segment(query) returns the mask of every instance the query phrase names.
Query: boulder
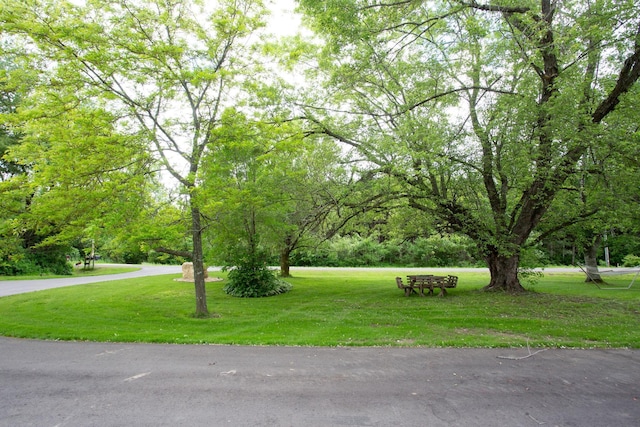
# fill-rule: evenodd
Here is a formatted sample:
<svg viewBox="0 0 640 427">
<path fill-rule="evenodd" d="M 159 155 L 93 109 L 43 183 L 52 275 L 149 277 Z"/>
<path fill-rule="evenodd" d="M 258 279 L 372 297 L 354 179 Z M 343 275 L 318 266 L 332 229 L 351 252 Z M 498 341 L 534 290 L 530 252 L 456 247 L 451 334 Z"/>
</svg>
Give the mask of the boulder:
<svg viewBox="0 0 640 427">
<path fill-rule="evenodd" d="M 194 272 L 193 263 L 191 262 L 186 262 L 182 264 L 182 279 L 185 281 L 194 281 Z M 208 274 L 207 268 L 205 265 L 205 269 L 204 274 L 205 279 L 209 277 Z"/>
</svg>

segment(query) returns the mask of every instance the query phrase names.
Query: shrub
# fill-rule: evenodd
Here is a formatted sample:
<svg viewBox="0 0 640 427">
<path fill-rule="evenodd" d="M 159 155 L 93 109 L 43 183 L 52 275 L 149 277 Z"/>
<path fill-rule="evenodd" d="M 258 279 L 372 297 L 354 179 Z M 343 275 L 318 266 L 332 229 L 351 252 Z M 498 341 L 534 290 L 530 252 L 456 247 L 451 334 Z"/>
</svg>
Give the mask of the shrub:
<svg viewBox="0 0 640 427">
<path fill-rule="evenodd" d="M 227 294 L 238 297 L 266 297 L 284 293 L 289 291 L 292 286 L 288 283 L 278 279 L 270 269 L 264 264 L 248 262 L 242 265 L 232 268 L 228 275 L 228 283 L 224 286 L 224 290 Z"/>
<path fill-rule="evenodd" d="M 5 276 L 35 275 L 40 274 L 40 271 L 36 265 L 23 257 L 24 256 L 16 256 L 14 257 L 8 257 L 0 262 L 0 275 Z"/>
<path fill-rule="evenodd" d="M 626 255 L 623 259 L 623 266 L 626 267 L 635 267 L 640 266 L 640 256 L 632 255 L 634 254 L 628 254 L 630 255 Z"/>
<path fill-rule="evenodd" d="M 71 249 L 66 246 L 51 246 L 45 248 L 37 249 L 29 253 L 27 258 L 37 266 L 41 273 L 46 274 L 48 273 L 58 275 L 71 275 L 73 270 L 72 265 L 67 260 L 67 255 Z"/>
<path fill-rule="evenodd" d="M 31 250 L 23 250 L 19 253 L 4 257 L 0 262 L 0 275 L 12 276 L 31 275 L 53 274 L 58 275 L 71 275 L 73 269 L 71 264 L 67 262 L 66 255 L 69 251 L 69 247 L 61 247 L 54 246 L 50 247 Z"/>
</svg>

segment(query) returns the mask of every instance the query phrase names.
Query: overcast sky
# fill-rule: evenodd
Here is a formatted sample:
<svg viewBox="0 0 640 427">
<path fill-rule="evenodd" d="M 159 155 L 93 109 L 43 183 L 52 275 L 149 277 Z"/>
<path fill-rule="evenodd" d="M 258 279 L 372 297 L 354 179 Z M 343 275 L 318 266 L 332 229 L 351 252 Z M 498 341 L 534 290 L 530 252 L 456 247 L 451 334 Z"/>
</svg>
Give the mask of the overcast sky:
<svg viewBox="0 0 640 427">
<path fill-rule="evenodd" d="M 270 19 L 269 30 L 275 33 L 285 35 L 293 35 L 298 31 L 300 24 L 300 18 L 293 13 L 296 6 L 295 0 L 270 0 L 271 4 L 270 6 L 269 1 L 265 4 L 271 9 L 271 15 Z"/>
</svg>

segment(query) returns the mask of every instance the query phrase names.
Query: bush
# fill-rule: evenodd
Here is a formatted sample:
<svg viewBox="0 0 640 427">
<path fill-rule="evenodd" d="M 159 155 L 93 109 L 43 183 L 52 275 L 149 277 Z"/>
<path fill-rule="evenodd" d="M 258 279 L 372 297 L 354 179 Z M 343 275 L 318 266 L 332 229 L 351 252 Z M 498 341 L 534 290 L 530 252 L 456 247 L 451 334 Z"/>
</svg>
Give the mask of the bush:
<svg viewBox="0 0 640 427">
<path fill-rule="evenodd" d="M 19 253 L 4 257 L 0 262 L 0 275 L 12 276 L 53 274 L 56 275 L 71 275 L 73 270 L 72 266 L 67 260 L 66 256 L 69 251 L 69 247 L 50 247 L 31 250 L 23 250 Z"/>
<path fill-rule="evenodd" d="M 232 268 L 228 275 L 228 281 L 223 290 L 228 294 L 237 297 L 266 297 L 284 293 L 289 291 L 292 286 L 288 283 L 277 278 L 272 271 L 263 264 L 246 262 L 248 263 Z"/>
<path fill-rule="evenodd" d="M 634 254 L 629 254 L 623 258 L 623 266 L 626 267 L 635 267 L 640 266 L 640 256 L 632 255 Z"/>
<path fill-rule="evenodd" d="M 66 255 L 69 249 L 65 247 L 57 247 L 55 248 L 49 248 L 32 254 L 32 258 L 36 264 L 40 269 L 42 273 L 48 273 L 58 275 L 71 275 L 73 271 L 73 267 L 67 260 Z"/>
<path fill-rule="evenodd" d="M 34 275 L 40 274 L 39 268 L 33 263 L 21 256 L 20 257 L 16 256 L 17 257 L 8 257 L 0 262 L 0 275 L 5 276 L 11 276 Z"/>
</svg>

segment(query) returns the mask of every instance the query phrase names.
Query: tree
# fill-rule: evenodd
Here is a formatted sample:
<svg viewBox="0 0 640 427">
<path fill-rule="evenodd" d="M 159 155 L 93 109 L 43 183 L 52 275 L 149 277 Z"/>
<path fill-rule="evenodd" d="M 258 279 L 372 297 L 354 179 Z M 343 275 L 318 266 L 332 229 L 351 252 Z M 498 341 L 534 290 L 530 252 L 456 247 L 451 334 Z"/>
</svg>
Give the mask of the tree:
<svg viewBox="0 0 640 427">
<path fill-rule="evenodd" d="M 389 2 L 300 0 L 301 7 L 316 31 L 326 36 L 326 55 L 320 60 L 326 72 L 324 80 L 331 106 L 305 101 L 305 114 L 317 129 L 357 149 L 365 160 L 402 182 L 412 207 L 438 218 L 443 224 L 474 239 L 483 253 L 492 275 L 486 290 L 522 291 L 518 271 L 521 251 L 564 189 L 563 185 L 579 171 L 578 164 L 590 148 L 602 143 L 618 144 L 609 123 L 624 115 L 633 115 L 639 101 L 636 81 L 640 75 L 640 10 L 633 2 L 577 1 L 557 2 L 552 0 L 508 2 L 451 1 L 447 2 Z M 570 211 L 569 216 L 579 216 L 582 212 Z"/>
<path fill-rule="evenodd" d="M 148 256 L 149 260 L 164 263 L 177 263 L 181 264 L 192 257 L 191 246 L 191 236 L 183 231 L 189 229 L 190 218 L 187 205 L 183 197 L 176 195 L 164 188 L 158 188 L 151 193 L 151 199 L 140 208 L 133 217 L 129 218 L 123 231 L 117 234 L 116 238 L 125 240 L 131 245 L 137 245 Z"/>
<path fill-rule="evenodd" d="M 252 120 L 243 113 L 232 108 L 225 110 L 222 119 L 224 125 L 216 131 L 215 137 L 219 144 L 209 152 L 203 161 L 202 186 L 203 207 L 206 212 L 205 220 L 214 256 L 230 269 L 229 282 L 225 287 L 226 292 L 235 296 L 254 297 L 274 295 L 288 290 L 289 286 L 279 281 L 268 267 L 269 256 L 277 246 L 281 233 L 290 225 L 283 221 L 289 195 L 282 189 L 290 175 L 296 172 L 289 169 L 290 161 L 301 148 L 295 142 L 291 142 L 276 125 L 257 120 Z"/>
<path fill-rule="evenodd" d="M 3 31 L 26 37 L 37 47 L 37 53 L 50 62 L 49 69 L 57 75 L 52 80 L 56 85 L 81 84 L 87 97 L 108 107 L 118 119 L 118 128 L 148 141 L 152 152 L 184 192 L 190 216 L 190 229 L 195 280 L 196 316 L 206 316 L 208 312 L 205 285 L 202 240 L 202 218 L 199 193 L 198 173 L 203 156 L 211 145 L 216 143 L 213 130 L 220 125 L 222 108 L 240 101 L 242 94 L 238 89 L 240 81 L 250 78 L 249 50 L 251 34 L 263 25 L 264 10 L 261 1 L 245 0 L 221 0 L 211 4 L 195 0 L 159 2 L 150 0 L 120 1 L 89 0 L 79 5 L 58 1 L 40 1 L 13 4 L 2 9 L 0 16 Z"/>
<path fill-rule="evenodd" d="M 62 209 L 73 205 L 68 194 L 61 194 L 63 203 L 51 204 L 52 196 L 59 188 L 60 180 L 49 178 L 65 175 L 68 167 L 59 168 L 57 163 L 42 154 L 45 146 L 50 145 L 50 141 L 40 133 L 34 138 L 22 121 L 25 115 L 29 115 L 31 99 L 43 95 L 37 88 L 37 74 L 32 65 L 17 53 L 24 47 L 16 40 L 5 38 L 3 45 L 0 78 L 1 94 L 0 157 L 0 201 L 2 214 L 0 218 L 0 231 L 3 241 L 0 257 L 4 273 L 13 275 L 50 273 L 59 274 L 71 274 L 71 267 L 66 258 L 71 249 L 68 239 L 59 239 L 60 235 L 65 233 L 68 225 L 56 220 L 62 216 Z M 51 125 L 56 119 L 55 110 L 47 110 L 51 135 L 60 131 L 61 127 Z M 71 138 L 73 131 L 69 130 L 66 135 Z M 52 215 L 41 216 L 42 211 Z M 34 119 L 30 125 L 36 128 Z M 61 92 L 56 92 L 56 96 L 62 96 Z"/>
<path fill-rule="evenodd" d="M 286 175 L 278 184 L 286 199 L 286 209 L 282 212 L 282 222 L 288 225 L 280 228 L 279 250 L 280 256 L 280 274 L 284 277 L 290 276 L 290 258 L 296 250 L 315 247 L 338 234 L 350 224 L 368 214 L 372 215 L 386 209 L 394 195 L 385 184 L 385 180 L 366 175 L 361 175 L 349 165 L 348 158 L 345 158 L 333 141 L 325 137 L 315 137 L 308 136 L 299 145 L 304 148 L 289 164 Z"/>
<path fill-rule="evenodd" d="M 560 233 L 570 237 L 583 255 L 587 274 L 586 281 L 600 281 L 598 269 L 598 259 L 608 237 L 635 229 L 640 211 L 638 206 L 639 190 L 636 184 L 639 178 L 640 170 L 637 147 L 639 142 L 638 125 L 633 116 L 625 114 L 612 117 L 607 124 L 613 130 L 601 139 L 600 143 L 588 149 L 576 166 L 576 173 L 566 181 L 556 203 L 551 206 L 546 218 L 540 224 L 540 233 L 536 240 L 553 239 L 555 230 L 561 229 Z M 568 207 L 577 213 L 567 215 Z M 626 253 L 618 257 L 618 262 Z"/>
<path fill-rule="evenodd" d="M 280 276 L 290 277 L 290 257 L 297 249 L 312 248 L 335 235 L 350 222 L 364 213 L 380 208 L 389 197 L 388 188 L 379 184 L 374 175 L 354 168 L 351 154 L 343 151 L 333 139 L 305 128 L 296 113 L 300 109 L 294 104 L 302 89 L 307 86 L 306 74 L 313 73 L 316 68 L 318 46 L 299 35 L 291 37 L 283 37 L 264 45 L 264 52 L 272 58 L 269 79 L 252 82 L 253 92 L 261 94 L 251 106 L 262 124 L 259 138 L 267 138 L 275 149 L 262 147 L 269 155 L 258 154 L 262 168 L 259 191 L 269 192 L 272 201 L 268 220 L 261 224 L 269 230 L 261 235 L 264 239 L 268 235 L 280 256 Z"/>
<path fill-rule="evenodd" d="M 15 220 L 25 209 L 29 195 L 24 189 L 24 182 L 29 171 L 28 166 L 19 164 L 7 156 L 10 149 L 20 143 L 22 136 L 11 124 L 11 117 L 15 115 L 22 94 L 18 87 L 12 84 L 11 76 L 16 67 L 7 51 L 6 44 L 2 44 L 2 54 L 0 58 L 0 196 L 0 233 L 3 243 L 0 249 L 0 272 L 4 274 L 17 272 L 16 264 L 24 249 L 24 241 L 15 228 Z"/>
</svg>

